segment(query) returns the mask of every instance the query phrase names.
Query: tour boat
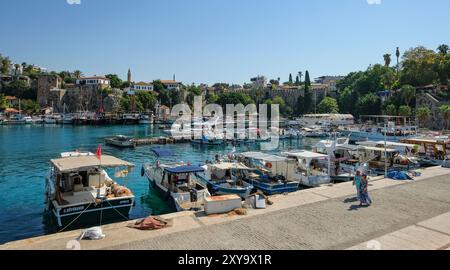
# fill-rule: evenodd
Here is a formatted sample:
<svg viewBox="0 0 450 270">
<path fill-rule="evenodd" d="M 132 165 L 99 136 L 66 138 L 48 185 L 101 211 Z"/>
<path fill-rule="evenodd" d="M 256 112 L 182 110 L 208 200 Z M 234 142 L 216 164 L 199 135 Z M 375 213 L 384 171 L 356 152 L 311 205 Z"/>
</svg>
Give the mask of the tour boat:
<svg viewBox="0 0 450 270">
<path fill-rule="evenodd" d="M 411 138 L 417 136 L 417 126 L 397 126 L 392 123 L 386 126 L 374 125 L 365 126 L 367 125 L 356 127 L 346 127 L 338 130 L 342 135 L 349 137 L 351 141 L 375 141 L 384 140 L 397 142 L 407 138 Z"/>
<path fill-rule="evenodd" d="M 328 155 L 307 151 L 297 151 L 293 152 L 285 152 L 281 154 L 286 157 L 295 161 L 295 166 L 292 170 L 292 176 L 293 180 L 298 181 L 301 185 L 309 187 L 317 187 L 321 185 L 330 183 L 331 179 L 330 174 L 330 165 L 331 167 L 330 158 Z"/>
<path fill-rule="evenodd" d="M 238 155 L 238 160 L 243 162 L 243 164 L 255 170 L 246 174 L 244 180 L 244 181 L 252 185 L 259 190 L 268 195 L 281 194 L 297 191 L 299 187 L 299 182 L 293 181 L 291 175 L 289 174 L 291 170 L 290 167 L 294 168 L 295 164 L 289 161 L 286 157 L 282 157 L 258 152 L 245 152 Z"/>
<path fill-rule="evenodd" d="M 108 146 L 109 145 L 122 148 L 132 148 L 136 147 L 136 143 L 134 139 L 134 138 L 129 137 L 121 135 L 118 135 L 113 137 L 107 138 L 106 137 L 105 142 Z"/>
<path fill-rule="evenodd" d="M 124 177 L 134 165 L 130 163 L 111 156 L 105 155 L 98 156 L 87 152 L 68 152 L 61 154 L 61 158 L 51 160 L 51 168 L 48 176 L 46 179 L 46 208 L 56 220 L 58 226 L 63 229 L 74 226 L 75 227 L 102 224 L 109 221 L 127 220 L 129 213 L 135 202 L 135 197 L 131 191 L 127 188 L 119 185 L 111 179 L 104 169 L 109 169 L 113 168 L 117 169 L 122 167 L 127 169 L 118 172 L 116 177 Z"/>
<path fill-rule="evenodd" d="M 173 203 L 177 211 L 199 210 L 203 208 L 207 197 L 211 196 L 205 184 L 202 183 L 196 176 L 196 174 L 204 172 L 204 168 L 198 166 L 186 165 L 182 163 L 178 163 L 160 164 L 158 160 L 154 164 L 146 163 L 143 168 L 143 172 L 152 186 L 160 191 L 166 199 L 170 199 Z"/>
<path fill-rule="evenodd" d="M 255 170 L 242 164 L 234 162 L 222 162 L 224 163 L 211 164 L 207 164 L 203 166 L 204 172 L 197 173 L 198 178 L 206 184 L 209 190 L 212 194 L 219 195 L 225 195 L 234 194 L 239 196 L 243 199 L 247 198 L 253 190 L 255 188 L 250 184 L 246 183 L 244 180 L 246 174 L 250 173 Z"/>
</svg>

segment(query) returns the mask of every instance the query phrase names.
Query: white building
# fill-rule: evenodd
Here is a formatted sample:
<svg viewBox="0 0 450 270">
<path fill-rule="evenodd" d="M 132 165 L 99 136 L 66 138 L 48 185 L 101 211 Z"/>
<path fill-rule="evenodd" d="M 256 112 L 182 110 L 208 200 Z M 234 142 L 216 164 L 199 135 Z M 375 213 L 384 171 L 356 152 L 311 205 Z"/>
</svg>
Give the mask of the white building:
<svg viewBox="0 0 450 270">
<path fill-rule="evenodd" d="M 154 87 L 152 83 L 138 82 L 139 83 L 132 84 L 130 88 L 131 91 L 153 91 L 154 89 Z"/>
<path fill-rule="evenodd" d="M 266 86 L 267 82 L 267 78 L 264 76 L 256 76 L 258 77 L 251 78 L 251 83 L 252 81 L 253 86 L 257 87 L 261 87 L 262 88 Z"/>
<path fill-rule="evenodd" d="M 110 85 L 110 81 L 108 78 L 100 76 L 94 76 L 92 77 L 82 77 L 76 80 L 76 84 L 79 85 L 95 85 L 108 86 Z"/>
<path fill-rule="evenodd" d="M 174 81 L 176 80 L 161 80 L 161 83 L 169 90 L 171 90 L 180 89 L 181 85 L 181 83 L 179 82 Z"/>
</svg>

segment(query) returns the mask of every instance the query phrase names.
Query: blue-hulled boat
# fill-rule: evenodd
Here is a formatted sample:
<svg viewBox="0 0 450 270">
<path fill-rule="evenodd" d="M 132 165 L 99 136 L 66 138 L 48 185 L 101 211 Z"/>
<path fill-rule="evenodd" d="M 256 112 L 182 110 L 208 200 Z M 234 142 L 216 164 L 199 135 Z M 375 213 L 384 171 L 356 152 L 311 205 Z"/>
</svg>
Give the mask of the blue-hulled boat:
<svg viewBox="0 0 450 270">
<path fill-rule="evenodd" d="M 266 154 L 258 152 L 247 152 L 240 154 L 239 158 L 243 160 L 245 165 L 254 169 L 254 171 L 247 173 L 244 179 L 244 181 L 254 186 L 254 187 L 268 195 L 280 194 L 294 192 L 299 189 L 299 182 L 293 181 L 291 176 L 292 168 L 296 165 L 291 161 L 284 157 Z"/>
<path fill-rule="evenodd" d="M 206 184 L 209 190 L 212 194 L 223 195 L 234 194 L 239 196 L 243 199 L 245 199 L 250 195 L 254 188 L 254 186 L 244 181 L 245 174 L 254 170 L 242 164 L 238 163 L 233 163 L 225 162 L 223 163 L 213 164 L 209 164 L 202 166 L 205 171 L 197 174 L 199 180 Z"/>
</svg>

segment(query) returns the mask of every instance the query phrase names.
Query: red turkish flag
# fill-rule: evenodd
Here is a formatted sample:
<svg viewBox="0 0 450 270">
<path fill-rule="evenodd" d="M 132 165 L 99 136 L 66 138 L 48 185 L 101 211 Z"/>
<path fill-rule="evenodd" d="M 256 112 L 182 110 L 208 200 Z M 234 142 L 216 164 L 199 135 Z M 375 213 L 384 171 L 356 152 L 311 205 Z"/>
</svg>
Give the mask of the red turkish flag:
<svg viewBox="0 0 450 270">
<path fill-rule="evenodd" d="M 100 161 L 102 153 L 101 145 L 98 145 L 98 147 L 96 151 L 96 155 L 97 159 L 99 159 Z"/>
</svg>

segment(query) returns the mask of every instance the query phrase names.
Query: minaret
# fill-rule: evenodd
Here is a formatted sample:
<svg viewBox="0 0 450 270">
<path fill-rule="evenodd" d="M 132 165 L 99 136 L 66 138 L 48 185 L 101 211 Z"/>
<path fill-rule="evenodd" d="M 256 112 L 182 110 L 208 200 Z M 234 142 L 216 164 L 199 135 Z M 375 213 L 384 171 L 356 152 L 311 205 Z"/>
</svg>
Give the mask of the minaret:
<svg viewBox="0 0 450 270">
<path fill-rule="evenodd" d="M 131 83 L 131 78 L 132 76 L 130 68 L 128 70 L 127 78 L 127 82 L 130 83 Z"/>
</svg>

